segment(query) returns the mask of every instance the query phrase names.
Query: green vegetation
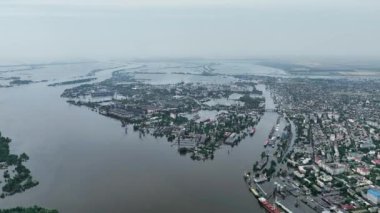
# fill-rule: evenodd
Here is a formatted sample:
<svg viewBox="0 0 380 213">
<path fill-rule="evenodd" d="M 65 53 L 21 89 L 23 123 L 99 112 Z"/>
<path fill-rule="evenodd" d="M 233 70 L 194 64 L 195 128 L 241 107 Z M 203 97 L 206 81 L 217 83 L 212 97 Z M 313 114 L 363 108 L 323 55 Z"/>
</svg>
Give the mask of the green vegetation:
<svg viewBox="0 0 380 213">
<path fill-rule="evenodd" d="M 12 141 L 8 138 L 2 137 L 0 132 L 0 162 L 6 162 L 8 160 L 9 156 L 9 146 L 8 144 Z"/>
<path fill-rule="evenodd" d="M 253 171 L 255 172 L 259 170 L 259 168 L 257 168 L 259 163 L 260 162 L 256 161 L 253 166 Z"/>
<path fill-rule="evenodd" d="M 5 209 L 1 210 L 0 208 L 0 213 L 58 213 L 58 211 L 56 210 L 52 210 L 43 208 L 41 207 L 35 206 L 33 207 L 26 208 L 20 207 L 18 207 L 10 209 Z"/>
<path fill-rule="evenodd" d="M 56 86 L 67 85 L 76 84 L 89 82 L 98 79 L 96 78 L 85 78 L 83 79 L 73 80 L 56 83 L 50 84 L 47 86 Z"/>
<path fill-rule="evenodd" d="M 6 183 L 2 188 L 3 191 L 12 194 L 19 192 L 21 192 L 29 188 L 31 188 L 37 185 L 38 185 L 38 181 L 34 181 L 30 175 L 30 170 L 20 163 L 18 163 L 15 169 L 16 173 L 17 174 L 13 176 L 15 177 L 10 177 L 8 172 L 8 175 L 6 179 L 5 177 Z"/>
<path fill-rule="evenodd" d="M 12 140 L 7 137 L 3 137 L 0 132 L 0 164 L 2 168 L 7 168 L 10 166 L 15 166 L 15 169 L 13 173 L 11 173 L 7 170 L 5 170 L 3 175 L 5 182 L 2 188 L 3 193 L 0 196 L 2 199 L 6 196 L 13 195 L 13 194 L 22 192 L 37 185 L 38 185 L 38 181 L 33 180 L 31 174 L 30 170 L 26 168 L 22 163 L 26 161 L 30 158 L 24 153 L 19 156 L 14 154 L 10 154 L 9 149 L 9 145 Z"/>
<path fill-rule="evenodd" d="M 33 81 L 29 80 L 25 80 L 15 79 L 17 80 L 12 80 L 10 83 L 10 85 L 23 85 L 33 83 Z"/>
<path fill-rule="evenodd" d="M 261 154 L 261 159 L 262 159 L 268 155 L 263 151 Z"/>
<path fill-rule="evenodd" d="M 271 164 L 269 169 L 267 169 L 266 173 L 268 177 L 271 177 L 276 171 L 276 167 L 277 163 L 273 160 L 272 159 Z"/>
<path fill-rule="evenodd" d="M 263 101 L 263 98 L 259 97 L 261 98 L 253 98 L 249 95 L 247 94 L 239 98 L 239 101 L 244 102 L 246 107 L 251 108 L 259 108 L 260 103 L 264 102 Z"/>
</svg>

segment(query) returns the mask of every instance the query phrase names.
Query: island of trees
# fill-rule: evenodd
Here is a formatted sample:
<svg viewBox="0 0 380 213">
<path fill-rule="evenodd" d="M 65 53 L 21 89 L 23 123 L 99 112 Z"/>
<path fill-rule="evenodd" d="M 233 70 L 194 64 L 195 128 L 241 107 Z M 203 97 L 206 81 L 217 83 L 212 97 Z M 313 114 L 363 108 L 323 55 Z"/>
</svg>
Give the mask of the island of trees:
<svg viewBox="0 0 380 213">
<path fill-rule="evenodd" d="M 35 206 L 33 207 L 26 208 L 20 207 L 18 207 L 10 209 L 6 209 L 2 210 L 0 208 L 0 213 L 58 213 L 58 211 L 56 210 L 52 210 L 43 208 L 41 207 Z"/>
<path fill-rule="evenodd" d="M 2 192 L 0 195 L 1 198 L 22 192 L 37 185 L 38 185 L 38 181 L 33 180 L 30 170 L 23 165 L 29 158 L 27 154 L 23 153 L 20 155 L 11 154 L 9 148 L 9 144 L 11 143 L 11 139 L 7 137 L 3 137 L 0 131 L 0 170 L 4 170 L 3 177 L 4 183 L 0 182 Z"/>
<path fill-rule="evenodd" d="M 83 78 L 85 79 L 80 79 L 67 81 L 61 82 L 50 84 L 47 86 L 58 86 L 67 85 L 76 84 L 89 82 L 98 79 L 96 78 Z"/>
</svg>

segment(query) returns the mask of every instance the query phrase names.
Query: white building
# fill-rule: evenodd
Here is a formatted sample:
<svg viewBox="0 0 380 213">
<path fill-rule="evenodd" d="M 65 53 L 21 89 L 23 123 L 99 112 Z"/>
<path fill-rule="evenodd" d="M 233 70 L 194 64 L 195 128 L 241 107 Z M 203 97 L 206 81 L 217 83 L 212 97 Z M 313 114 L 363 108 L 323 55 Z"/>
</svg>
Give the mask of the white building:
<svg viewBox="0 0 380 213">
<path fill-rule="evenodd" d="M 320 168 L 325 171 L 329 174 L 332 175 L 336 175 L 344 173 L 346 170 L 346 166 L 343 164 L 337 163 L 333 163 L 327 164 L 320 161 L 317 162 L 317 163 Z"/>
</svg>

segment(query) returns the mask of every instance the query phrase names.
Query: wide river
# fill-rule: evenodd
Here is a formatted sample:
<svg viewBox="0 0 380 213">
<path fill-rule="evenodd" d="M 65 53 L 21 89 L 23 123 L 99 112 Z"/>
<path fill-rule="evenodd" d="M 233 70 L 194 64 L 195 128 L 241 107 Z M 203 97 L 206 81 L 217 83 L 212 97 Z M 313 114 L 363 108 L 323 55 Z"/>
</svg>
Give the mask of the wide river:
<svg viewBox="0 0 380 213">
<path fill-rule="evenodd" d="M 159 212 L 264 212 L 256 200 L 249 192 L 242 176 L 244 171 L 252 168 L 252 164 L 260 158 L 260 154 L 263 150 L 263 144 L 276 120 L 278 114 L 269 112 L 265 113 L 257 127 L 255 136 L 246 138 L 234 148 L 224 147 L 216 152 L 214 160 L 202 161 L 192 161 L 189 156 L 180 156 L 176 148 L 165 140 L 148 136 L 140 138 L 138 133 L 131 131 L 126 134 L 119 121 L 102 116 L 86 108 L 69 105 L 59 96 L 66 87 L 47 87 L 47 83 L 38 83 L 12 88 L 0 88 L 0 130 L 2 134 L 13 139 L 11 149 L 14 154 L 25 152 L 31 157 L 26 166 L 32 171 L 33 176 L 41 184 L 23 193 L 0 199 L 0 208 L 37 205 L 58 210 L 65 213 L 88 212 L 110 213 L 134 212 L 138 213 Z M 263 85 L 258 88 L 263 90 L 266 98 L 266 108 L 273 108 L 273 101 Z"/>
</svg>

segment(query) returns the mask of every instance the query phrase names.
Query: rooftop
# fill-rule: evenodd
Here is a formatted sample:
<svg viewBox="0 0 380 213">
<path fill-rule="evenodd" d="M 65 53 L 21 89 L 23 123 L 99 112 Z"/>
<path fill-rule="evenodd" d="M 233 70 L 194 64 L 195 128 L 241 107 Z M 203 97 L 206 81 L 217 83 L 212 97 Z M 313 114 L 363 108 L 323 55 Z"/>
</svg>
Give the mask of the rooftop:
<svg viewBox="0 0 380 213">
<path fill-rule="evenodd" d="M 367 193 L 372 195 L 378 198 L 380 198 L 380 190 L 378 189 L 369 189 L 367 192 Z"/>
</svg>

